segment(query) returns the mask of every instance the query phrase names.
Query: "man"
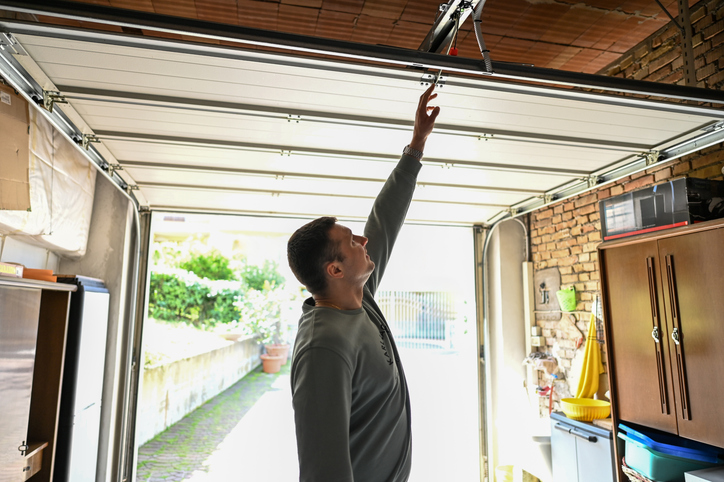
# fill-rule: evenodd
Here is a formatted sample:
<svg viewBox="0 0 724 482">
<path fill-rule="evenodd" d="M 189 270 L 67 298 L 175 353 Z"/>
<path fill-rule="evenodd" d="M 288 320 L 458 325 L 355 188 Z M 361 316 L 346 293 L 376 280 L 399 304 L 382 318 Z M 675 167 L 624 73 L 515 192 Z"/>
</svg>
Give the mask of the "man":
<svg viewBox="0 0 724 482">
<path fill-rule="evenodd" d="M 330 217 L 319 218 L 298 229 L 288 241 L 288 258 L 292 272 L 313 296 L 304 302 L 294 350 L 291 377 L 301 482 L 399 482 L 408 480 L 411 467 L 411 436 L 409 392 L 396 346 L 383 315 L 373 298 L 382 277 L 397 235 L 403 224 L 414 190 L 426 141 L 432 130 L 440 108 L 427 105 L 435 96 L 433 83 L 420 97 L 411 141 L 376 199 L 362 236 L 356 235 Z"/>
</svg>

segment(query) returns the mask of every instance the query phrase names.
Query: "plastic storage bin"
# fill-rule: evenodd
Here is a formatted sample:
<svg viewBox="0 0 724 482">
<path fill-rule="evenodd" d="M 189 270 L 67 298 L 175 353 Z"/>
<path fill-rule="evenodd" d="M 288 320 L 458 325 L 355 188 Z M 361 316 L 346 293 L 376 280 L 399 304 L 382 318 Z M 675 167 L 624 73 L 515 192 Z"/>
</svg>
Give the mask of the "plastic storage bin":
<svg viewBox="0 0 724 482">
<path fill-rule="evenodd" d="M 618 426 L 620 430 L 624 431 L 631 438 L 651 449 L 662 454 L 675 456 L 705 462 L 716 464 L 724 462 L 724 450 L 691 440 L 664 434 L 651 432 L 644 430 L 638 430 L 631 428 L 621 422 Z"/>
<path fill-rule="evenodd" d="M 625 459 L 628 466 L 648 478 L 660 482 L 685 482 L 685 472 L 712 467 L 723 462 L 718 457 L 716 453 L 710 450 L 701 450 L 658 442 L 644 434 L 629 428 L 624 425 L 619 425 L 620 431 L 617 436 L 625 441 Z M 622 432 L 629 431 L 628 435 Z"/>
</svg>

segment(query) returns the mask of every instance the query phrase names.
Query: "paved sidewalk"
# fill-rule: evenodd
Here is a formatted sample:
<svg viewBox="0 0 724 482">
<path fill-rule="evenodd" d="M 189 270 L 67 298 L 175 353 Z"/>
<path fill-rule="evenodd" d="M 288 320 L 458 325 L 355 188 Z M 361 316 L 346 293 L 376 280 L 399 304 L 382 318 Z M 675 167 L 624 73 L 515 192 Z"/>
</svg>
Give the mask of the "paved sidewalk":
<svg viewBox="0 0 724 482">
<path fill-rule="evenodd" d="M 298 481 L 298 468 L 289 375 L 290 361 L 278 375 L 263 374 L 260 367 L 226 390 L 144 445 L 139 450 L 136 482 L 184 481 L 193 482 L 229 481 L 254 482 L 271 479 L 286 482 Z M 400 350 L 406 369 L 412 399 L 414 446 L 411 482 L 437 482 L 453 478 L 464 482 L 479 480 L 477 425 L 477 390 L 475 364 L 452 352 L 420 350 Z"/>
<path fill-rule="evenodd" d="M 289 372 L 291 363 L 289 361 L 279 374 L 265 374 L 258 368 L 233 385 L 139 448 L 136 482 L 178 481 L 261 480 L 269 477 L 270 469 L 281 470 L 281 476 L 277 480 L 292 481 L 298 478 L 298 468 L 296 460 L 296 444 L 291 407 Z"/>
</svg>

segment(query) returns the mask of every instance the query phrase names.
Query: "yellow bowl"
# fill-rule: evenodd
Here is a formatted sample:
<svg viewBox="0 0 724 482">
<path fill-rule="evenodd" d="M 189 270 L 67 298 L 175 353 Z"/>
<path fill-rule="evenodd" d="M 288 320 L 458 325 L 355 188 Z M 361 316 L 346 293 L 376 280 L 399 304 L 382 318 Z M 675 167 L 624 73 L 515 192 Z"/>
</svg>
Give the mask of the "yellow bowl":
<svg viewBox="0 0 724 482">
<path fill-rule="evenodd" d="M 561 406 L 564 413 L 570 419 L 582 421 L 591 421 L 595 419 L 606 419 L 610 414 L 610 402 L 599 400 L 580 398 L 565 398 L 561 400 Z"/>
</svg>

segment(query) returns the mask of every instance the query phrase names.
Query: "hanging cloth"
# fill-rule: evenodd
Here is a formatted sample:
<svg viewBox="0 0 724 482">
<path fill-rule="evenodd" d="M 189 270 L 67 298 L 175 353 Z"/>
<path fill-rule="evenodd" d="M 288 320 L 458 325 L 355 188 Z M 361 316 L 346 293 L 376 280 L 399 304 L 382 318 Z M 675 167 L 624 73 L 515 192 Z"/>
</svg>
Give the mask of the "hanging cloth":
<svg viewBox="0 0 724 482">
<path fill-rule="evenodd" d="M 601 359 L 601 353 L 599 344 L 597 340 L 596 323 L 596 317 L 592 312 L 588 332 L 580 378 L 575 398 L 593 398 L 594 394 L 598 391 L 600 374 L 604 373 L 604 368 Z"/>
</svg>

